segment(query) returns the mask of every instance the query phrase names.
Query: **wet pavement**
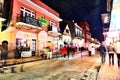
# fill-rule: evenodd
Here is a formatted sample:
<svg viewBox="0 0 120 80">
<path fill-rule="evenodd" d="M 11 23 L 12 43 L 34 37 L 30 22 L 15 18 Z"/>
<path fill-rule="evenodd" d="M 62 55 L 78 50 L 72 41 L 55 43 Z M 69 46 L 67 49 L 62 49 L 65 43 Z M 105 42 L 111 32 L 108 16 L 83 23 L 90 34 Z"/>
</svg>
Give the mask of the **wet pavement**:
<svg viewBox="0 0 120 80">
<path fill-rule="evenodd" d="M 100 56 L 98 55 L 94 55 L 90 57 L 89 57 L 86 52 L 86 55 L 85 55 L 81 58 L 79 54 L 75 54 L 77 55 L 75 57 L 65 58 L 56 58 L 49 60 L 41 60 L 38 58 L 40 60 L 36 61 L 22 64 L 17 64 L 15 68 L 16 73 L 11 73 L 11 69 L 9 66 L 3 69 L 6 69 L 3 71 L 5 71 L 4 73 L 0 73 L 0 80 L 120 80 L 120 70 L 117 66 L 116 63 L 113 67 L 112 64 L 110 67 L 107 62 L 107 60 L 105 64 L 101 64 L 100 61 Z M 28 60 L 27 58 L 26 60 Z M 23 61 L 25 61 L 24 59 Z M 21 70 L 22 68 L 22 72 Z M 9 67 L 9 70 L 8 68 Z"/>
</svg>

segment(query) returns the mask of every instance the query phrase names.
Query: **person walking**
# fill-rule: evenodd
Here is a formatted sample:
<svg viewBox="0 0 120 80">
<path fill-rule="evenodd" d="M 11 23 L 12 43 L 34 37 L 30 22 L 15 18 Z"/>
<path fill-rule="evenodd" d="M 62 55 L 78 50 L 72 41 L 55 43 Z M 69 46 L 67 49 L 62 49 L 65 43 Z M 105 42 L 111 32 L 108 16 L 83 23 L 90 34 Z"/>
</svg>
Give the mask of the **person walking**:
<svg viewBox="0 0 120 80">
<path fill-rule="evenodd" d="M 67 46 L 67 56 L 69 59 L 71 50 L 69 43 Z"/>
<path fill-rule="evenodd" d="M 113 46 L 114 46 L 117 56 L 117 62 L 119 68 L 120 66 L 120 41 L 116 41 Z"/>
<path fill-rule="evenodd" d="M 80 55 L 81 53 L 81 59 L 83 56 L 83 52 L 84 54 L 85 49 L 82 45 L 80 48 L 79 46 Z"/>
<path fill-rule="evenodd" d="M 89 43 L 88 50 L 89 56 L 91 56 L 92 51 L 92 47 Z"/>
<path fill-rule="evenodd" d="M 0 46 L 1 58 L 2 62 L 0 67 L 2 68 L 2 67 L 6 66 L 6 60 L 8 56 L 8 41 L 3 41 L 2 44 L 1 48 Z M 0 73 L 4 73 L 4 71 L 2 70 L 0 70 Z"/>
<path fill-rule="evenodd" d="M 67 53 L 67 48 L 64 44 L 64 47 L 61 47 L 60 50 L 61 53 L 64 58 L 66 57 Z"/>
<path fill-rule="evenodd" d="M 114 48 L 112 43 L 110 43 L 110 45 L 108 47 L 109 61 L 109 65 L 112 65 L 110 64 L 114 65 L 114 58 L 115 48 Z"/>
<path fill-rule="evenodd" d="M 93 45 L 92 47 L 91 54 L 94 55 L 95 53 L 95 49 Z"/>
<path fill-rule="evenodd" d="M 106 53 L 107 50 L 105 46 L 105 42 L 103 40 L 99 48 L 99 50 L 101 58 L 101 63 L 105 63 Z"/>
<path fill-rule="evenodd" d="M 46 54 L 47 52 L 47 59 L 52 59 L 52 49 L 51 51 L 50 47 L 46 47 L 47 51 Z"/>
</svg>

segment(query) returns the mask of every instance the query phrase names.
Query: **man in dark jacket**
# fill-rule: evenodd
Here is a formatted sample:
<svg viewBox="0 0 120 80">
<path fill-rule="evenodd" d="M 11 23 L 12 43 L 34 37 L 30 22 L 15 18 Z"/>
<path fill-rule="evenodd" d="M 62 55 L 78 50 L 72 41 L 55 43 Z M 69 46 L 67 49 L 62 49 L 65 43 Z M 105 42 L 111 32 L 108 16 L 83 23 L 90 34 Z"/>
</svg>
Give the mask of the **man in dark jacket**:
<svg viewBox="0 0 120 80">
<path fill-rule="evenodd" d="M 2 65 L 1 63 L 0 67 L 1 68 L 6 65 L 6 61 L 8 54 L 8 42 L 7 41 L 3 41 L 2 44 L 0 51 L 1 49 L 1 55 Z M 1 73 L 5 72 L 4 71 L 0 69 L 0 74 Z"/>
<path fill-rule="evenodd" d="M 100 46 L 99 49 L 100 54 L 101 58 L 101 63 L 104 63 L 105 61 L 106 56 L 106 52 L 107 50 L 105 46 L 105 42 L 103 41 Z"/>
</svg>

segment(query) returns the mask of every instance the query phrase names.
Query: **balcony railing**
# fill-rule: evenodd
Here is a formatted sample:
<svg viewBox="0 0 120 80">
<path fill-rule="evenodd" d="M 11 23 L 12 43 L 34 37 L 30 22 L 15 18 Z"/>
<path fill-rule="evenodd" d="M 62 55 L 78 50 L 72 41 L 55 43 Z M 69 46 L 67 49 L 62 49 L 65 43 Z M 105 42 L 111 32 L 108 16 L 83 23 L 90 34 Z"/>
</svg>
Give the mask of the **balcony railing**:
<svg viewBox="0 0 120 80">
<path fill-rule="evenodd" d="M 34 18 L 29 16 L 25 16 L 18 14 L 17 17 L 17 22 L 21 22 L 32 25 L 39 27 L 40 27 L 39 21 L 38 20 Z"/>
</svg>

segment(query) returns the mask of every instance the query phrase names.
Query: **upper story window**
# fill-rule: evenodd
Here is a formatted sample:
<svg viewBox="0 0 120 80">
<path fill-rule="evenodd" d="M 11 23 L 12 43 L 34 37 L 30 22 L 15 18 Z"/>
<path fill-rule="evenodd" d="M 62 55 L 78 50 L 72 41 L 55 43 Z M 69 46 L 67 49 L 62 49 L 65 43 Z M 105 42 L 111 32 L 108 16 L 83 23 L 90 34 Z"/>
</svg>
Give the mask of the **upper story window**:
<svg viewBox="0 0 120 80">
<path fill-rule="evenodd" d="M 42 19 L 45 19 L 45 16 L 41 16 Z"/>
<path fill-rule="evenodd" d="M 20 12 L 21 10 L 21 15 L 25 16 L 29 16 L 35 18 L 35 12 L 32 11 L 26 8 L 22 7 L 21 6 Z"/>
<path fill-rule="evenodd" d="M 55 21 L 51 20 L 50 21 L 50 26 L 56 26 L 56 25 Z"/>
</svg>

